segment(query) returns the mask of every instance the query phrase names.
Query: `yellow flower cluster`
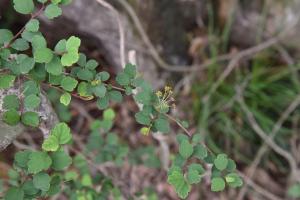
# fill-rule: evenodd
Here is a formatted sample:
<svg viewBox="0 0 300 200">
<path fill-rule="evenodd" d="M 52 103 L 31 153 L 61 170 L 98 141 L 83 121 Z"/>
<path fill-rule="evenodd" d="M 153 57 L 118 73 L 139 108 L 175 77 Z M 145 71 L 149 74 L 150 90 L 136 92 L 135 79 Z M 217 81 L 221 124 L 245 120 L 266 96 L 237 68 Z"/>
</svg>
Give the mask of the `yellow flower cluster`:
<svg viewBox="0 0 300 200">
<path fill-rule="evenodd" d="M 169 86 L 165 86 L 163 90 L 161 91 L 157 91 L 156 94 L 157 98 L 158 96 L 158 101 L 159 101 L 157 106 L 156 106 L 159 110 L 163 110 L 167 108 L 170 108 L 171 106 L 175 106 L 174 101 L 174 99 L 172 95 L 173 95 L 173 91 L 171 87 Z"/>
</svg>

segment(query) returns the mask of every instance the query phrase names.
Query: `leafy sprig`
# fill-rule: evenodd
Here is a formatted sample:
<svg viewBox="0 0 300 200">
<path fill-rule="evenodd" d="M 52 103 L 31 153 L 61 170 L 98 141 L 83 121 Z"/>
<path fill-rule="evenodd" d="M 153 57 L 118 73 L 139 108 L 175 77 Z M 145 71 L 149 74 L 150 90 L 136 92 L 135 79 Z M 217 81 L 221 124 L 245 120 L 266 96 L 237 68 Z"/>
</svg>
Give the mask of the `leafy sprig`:
<svg viewBox="0 0 300 200">
<path fill-rule="evenodd" d="M 174 123 L 186 134 L 177 134 L 177 140 L 179 147 L 179 153 L 175 155 L 171 166 L 168 172 L 168 181 L 175 189 L 180 198 L 186 198 L 191 190 L 192 185 L 200 183 L 204 176 L 211 174 L 211 190 L 217 192 L 224 190 L 226 185 L 230 187 L 238 187 L 242 185 L 242 180 L 235 171 L 236 167 L 234 161 L 224 154 L 215 154 L 205 146 L 200 134 L 191 134 L 185 123 L 173 117 L 169 113 L 174 105 L 173 93 L 171 87 L 166 86 L 162 91 L 155 91 L 150 84 L 145 81 L 137 71 L 136 66 L 128 63 L 121 72 L 115 78 L 117 85 L 110 84 L 110 74 L 105 71 L 99 71 L 97 61 L 92 59 L 88 60 L 85 54 L 79 52 L 81 40 L 75 36 L 60 40 L 52 50 L 47 45 L 47 41 L 39 30 L 39 22 L 37 16 L 43 14 L 49 19 L 55 18 L 62 14 L 61 6 L 70 3 L 70 0 L 13 0 L 15 10 L 20 14 L 31 15 L 30 19 L 20 31 L 14 35 L 9 29 L 0 29 L 0 89 L 8 89 L 13 87 L 16 79 L 23 80 L 23 86 L 20 95 L 8 95 L 4 97 L 3 106 L 4 111 L 2 118 L 7 124 L 14 126 L 21 122 L 27 126 L 38 127 L 41 120 L 37 111 L 41 104 L 41 86 L 53 87 L 61 92 L 59 102 L 68 107 L 73 97 L 89 100 L 95 99 L 99 109 L 104 110 L 104 119 L 93 128 L 100 127 L 106 132 L 105 139 L 107 145 L 102 144 L 101 148 L 105 153 L 98 158 L 103 162 L 113 158 L 117 164 L 121 164 L 125 154 L 119 153 L 128 151 L 127 147 L 119 147 L 117 137 L 112 133 L 107 133 L 112 127 L 115 114 L 109 107 L 110 102 L 122 102 L 124 96 L 132 96 L 141 109 L 135 115 L 136 121 L 143 126 L 140 131 L 147 136 L 151 132 L 169 133 L 171 129 L 170 121 Z M 64 123 L 58 123 L 50 132 L 50 136 L 44 140 L 41 151 L 26 150 L 16 153 L 14 163 L 16 183 L 6 192 L 5 199 L 15 200 L 51 196 L 60 192 L 62 181 L 75 180 L 77 175 L 71 171 L 64 174 L 60 172 L 72 164 L 72 159 L 64 149 L 64 145 L 68 145 L 72 140 L 70 128 Z M 82 187 L 92 187 L 91 176 L 85 171 L 81 181 Z M 84 190 L 76 189 L 76 196 L 95 195 Z M 75 157 L 74 162 L 78 164 L 79 157 Z M 207 173 L 210 165 L 212 173 Z"/>
</svg>

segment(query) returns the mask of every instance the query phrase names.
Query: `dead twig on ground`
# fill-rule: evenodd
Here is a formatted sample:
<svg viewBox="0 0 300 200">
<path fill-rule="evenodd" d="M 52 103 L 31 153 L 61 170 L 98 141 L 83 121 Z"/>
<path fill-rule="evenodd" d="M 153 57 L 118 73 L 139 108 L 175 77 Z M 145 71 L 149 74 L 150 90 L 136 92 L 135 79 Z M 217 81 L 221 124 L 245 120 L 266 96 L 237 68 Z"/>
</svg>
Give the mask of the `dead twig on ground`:
<svg viewBox="0 0 300 200">
<path fill-rule="evenodd" d="M 108 9 L 112 12 L 115 17 L 117 21 L 118 27 L 120 38 L 120 59 L 121 63 L 120 63 L 122 68 L 126 67 L 125 66 L 126 61 L 125 60 L 125 34 L 124 30 L 120 16 L 119 12 L 110 4 L 104 0 L 96 0 L 99 4 Z"/>
<path fill-rule="evenodd" d="M 208 93 L 204 96 L 204 100 L 208 100 L 210 97 L 218 88 L 223 82 L 230 74 L 233 70 L 238 64 L 241 59 L 246 57 L 251 56 L 275 44 L 283 37 L 282 33 L 281 35 L 270 39 L 258 45 L 248 49 L 242 51 L 236 54 L 232 60 L 231 58 L 231 60 L 223 72 L 219 77 L 216 82 L 212 85 Z"/>
<path fill-rule="evenodd" d="M 253 114 L 249 109 L 245 103 L 243 98 L 239 91 L 236 92 L 240 94 L 238 101 L 241 107 L 241 108 L 246 115 L 248 121 L 250 125 L 255 132 L 265 143 L 268 146 L 278 154 L 282 156 L 282 157 L 286 159 L 290 166 L 291 172 L 291 176 L 295 177 L 295 180 L 299 180 L 300 182 L 300 172 L 299 172 L 297 164 L 294 158 L 291 153 L 281 147 L 275 143 L 272 136 L 265 133 L 262 129 L 258 124 Z M 285 116 L 280 120 L 279 124 L 275 126 L 274 132 L 277 132 L 283 122 L 282 120 L 285 120 Z M 288 111 L 287 114 L 289 114 Z"/>
<path fill-rule="evenodd" d="M 125 1 L 118 1 L 124 8 L 127 12 L 131 18 L 137 30 L 140 35 L 142 40 L 145 44 L 149 50 L 150 54 L 160 67 L 166 70 L 173 72 L 189 72 L 200 71 L 205 69 L 214 63 L 218 63 L 224 61 L 231 60 L 228 66 L 225 70 L 223 74 L 212 88 L 211 92 L 217 89 L 217 88 L 230 73 L 236 65 L 240 59 L 254 54 L 263 50 L 275 44 L 280 40 L 283 39 L 286 33 L 291 30 L 291 28 L 296 24 L 293 24 L 285 29 L 279 35 L 269 39 L 264 42 L 257 45 L 244 50 L 236 54 L 226 54 L 216 57 L 218 58 L 213 58 L 201 64 L 197 64 L 189 66 L 177 66 L 171 65 L 165 62 L 161 57 L 150 40 L 143 27 L 137 15 L 129 3 Z"/>
<path fill-rule="evenodd" d="M 234 56 L 231 54 L 226 54 L 210 60 L 200 65 L 182 66 L 177 66 L 171 65 L 167 63 L 163 60 L 150 40 L 145 30 L 144 29 L 142 24 L 137 15 L 131 6 L 127 1 L 118 1 L 124 8 L 132 20 L 142 40 L 148 48 L 149 52 L 152 57 L 161 68 L 172 72 L 191 72 L 205 69 L 209 66 L 214 63 L 225 61 L 230 59 Z"/>
<path fill-rule="evenodd" d="M 283 200 L 283 199 L 275 195 L 261 187 L 251 180 L 251 178 L 250 178 L 241 172 L 238 172 L 238 173 L 243 179 L 246 183 L 248 185 L 254 189 L 252 190 L 254 190 L 262 196 L 271 200 Z"/>
<path fill-rule="evenodd" d="M 300 95 L 298 95 L 291 103 L 287 108 L 281 115 L 278 120 L 273 127 L 273 128 L 269 136 L 267 136 L 271 138 L 269 139 L 273 139 L 277 134 L 282 126 L 282 125 L 296 108 L 300 105 Z M 253 176 L 255 171 L 263 156 L 267 151 L 268 150 L 268 146 L 265 142 L 260 148 L 255 156 L 255 158 L 251 165 L 250 166 L 248 176 L 251 179 Z M 246 183 L 240 191 L 237 200 L 241 200 L 243 199 L 246 192 L 247 185 Z"/>
<path fill-rule="evenodd" d="M 19 142 L 20 141 L 14 140 L 13 143 L 13 145 L 17 147 L 18 149 L 23 150 L 30 150 L 32 151 L 37 150 L 35 148 L 29 145 L 24 144 Z"/>
</svg>

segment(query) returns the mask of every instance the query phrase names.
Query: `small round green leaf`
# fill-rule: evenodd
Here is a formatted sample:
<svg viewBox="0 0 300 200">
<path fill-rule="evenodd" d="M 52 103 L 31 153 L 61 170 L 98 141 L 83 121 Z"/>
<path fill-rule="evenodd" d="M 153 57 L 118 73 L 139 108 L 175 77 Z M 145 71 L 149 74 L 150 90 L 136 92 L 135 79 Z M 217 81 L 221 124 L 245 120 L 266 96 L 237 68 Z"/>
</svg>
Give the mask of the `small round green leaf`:
<svg viewBox="0 0 300 200">
<path fill-rule="evenodd" d="M 10 188 L 9 188 L 4 197 L 5 200 L 23 200 L 24 198 L 24 191 L 20 188 L 16 187 L 12 187 Z"/>
<path fill-rule="evenodd" d="M 52 196 L 58 194 L 61 190 L 62 189 L 61 186 L 62 177 L 59 175 L 56 175 L 52 176 L 50 184 L 50 188 L 48 192 L 47 191 L 47 195 Z"/>
<path fill-rule="evenodd" d="M 198 171 L 193 169 L 189 169 L 187 175 L 188 182 L 191 184 L 195 184 L 200 182 L 201 181 L 201 177 L 198 172 Z"/>
<path fill-rule="evenodd" d="M 193 145 L 188 142 L 190 141 L 186 140 L 184 140 L 180 143 L 179 148 L 179 152 L 181 156 L 187 159 L 188 158 L 192 155 L 193 151 Z"/>
<path fill-rule="evenodd" d="M 59 147 L 59 143 L 57 137 L 53 135 L 51 135 L 46 139 L 45 139 L 42 145 L 42 149 L 46 151 L 57 151 Z"/>
<path fill-rule="evenodd" d="M 139 112 L 135 114 L 135 118 L 137 122 L 143 125 L 145 125 L 149 126 L 151 122 L 151 118 L 150 115 L 149 115 L 146 113 L 142 111 Z"/>
<path fill-rule="evenodd" d="M 219 154 L 214 161 L 214 164 L 217 169 L 221 171 L 225 169 L 226 169 L 228 162 L 228 160 L 227 155 L 223 154 Z"/>
<path fill-rule="evenodd" d="M 97 104 L 98 108 L 102 110 L 107 108 L 109 105 L 109 98 L 110 97 L 106 96 L 102 98 L 100 98 L 97 100 Z"/>
<path fill-rule="evenodd" d="M 205 173 L 205 169 L 200 164 L 196 163 L 193 163 L 189 165 L 188 168 L 187 178 L 189 183 L 192 184 L 199 183 L 201 180 L 201 175 Z"/>
<path fill-rule="evenodd" d="M 136 77 L 136 66 L 131 64 L 126 64 L 125 69 L 124 67 L 124 72 L 129 75 L 130 78 L 132 79 Z"/>
<path fill-rule="evenodd" d="M 10 110 L 9 110 L 5 112 L 4 111 L 3 118 L 4 122 L 12 126 L 16 125 L 18 124 L 20 120 L 20 116 L 18 112 L 16 110 L 12 109 Z"/>
<path fill-rule="evenodd" d="M 88 61 L 85 66 L 87 69 L 92 70 L 96 69 L 98 65 L 98 62 L 95 60 L 92 59 Z"/>
<path fill-rule="evenodd" d="M 171 169 L 168 175 L 168 180 L 167 180 L 169 184 L 170 184 L 174 187 L 176 192 L 180 198 L 185 199 L 188 195 L 191 189 L 191 185 L 185 180 L 184 176 L 180 170 L 178 169 L 173 170 Z"/>
<path fill-rule="evenodd" d="M 87 97 L 92 95 L 89 88 L 90 85 L 86 82 L 81 82 L 78 84 L 77 91 L 78 92 L 80 96 Z"/>
<path fill-rule="evenodd" d="M 230 173 L 226 175 L 225 179 L 228 185 L 233 188 L 240 187 L 243 185 L 243 182 L 241 178 L 238 174 L 234 173 Z"/>
<path fill-rule="evenodd" d="M 66 48 L 68 52 L 78 52 L 79 46 L 80 48 L 81 41 L 78 37 L 72 36 L 67 40 L 66 44 Z M 79 55 L 78 54 L 78 58 L 77 60 L 79 59 Z M 75 64 L 77 62 L 76 60 Z"/>
<path fill-rule="evenodd" d="M 79 71 L 78 69 L 77 76 L 78 78 L 82 80 L 89 81 L 91 81 L 93 79 L 94 75 L 90 70 L 86 69 L 80 69 Z"/>
<path fill-rule="evenodd" d="M 202 141 L 202 135 L 199 133 L 197 133 L 193 135 L 192 139 L 192 143 L 196 144 Z"/>
<path fill-rule="evenodd" d="M 201 144 L 197 144 L 194 148 L 194 156 L 201 160 L 202 160 L 207 157 L 208 153 L 206 147 L 205 147 Z"/>
<path fill-rule="evenodd" d="M 57 17 L 61 15 L 62 13 L 62 9 L 56 5 L 55 4 L 51 4 L 47 6 L 44 12 L 46 17 L 49 19 L 52 19 Z"/>
<path fill-rule="evenodd" d="M 27 96 L 33 94 L 38 94 L 40 93 L 40 89 L 38 84 L 34 81 L 26 81 L 23 86 L 23 92 L 25 96 Z"/>
<path fill-rule="evenodd" d="M 22 188 L 26 196 L 27 195 L 32 196 L 37 194 L 40 190 L 36 188 L 35 187 L 32 180 L 27 180 L 22 186 Z"/>
<path fill-rule="evenodd" d="M 19 167 L 24 168 L 28 167 L 27 166 L 27 162 L 29 161 L 29 156 L 31 153 L 31 151 L 29 150 L 23 150 L 25 151 L 20 151 L 15 154 L 14 159 L 14 164 Z"/>
<path fill-rule="evenodd" d="M 34 187 L 43 191 L 48 191 L 50 187 L 50 181 L 51 179 L 49 175 L 44 172 L 40 172 L 40 173 L 34 175 L 33 178 L 33 185 L 36 186 Z"/>
<path fill-rule="evenodd" d="M 34 68 L 35 63 L 33 58 L 26 56 L 28 55 L 23 54 L 19 54 L 16 59 L 16 60 L 15 64 L 10 66 L 10 68 L 14 73 L 19 75 L 20 74 L 26 74 L 31 70 Z"/>
<path fill-rule="evenodd" d="M 75 89 L 78 83 L 79 82 L 75 79 L 71 77 L 64 77 L 61 82 L 61 85 L 64 90 L 71 92 Z"/>
<path fill-rule="evenodd" d="M 216 177 L 212 179 L 211 184 L 211 191 L 215 192 L 219 192 L 224 190 L 225 188 L 225 180 L 224 182 L 223 178 L 219 177 Z"/>
<path fill-rule="evenodd" d="M 34 9 L 34 5 L 33 0 L 13 0 L 14 5 L 14 9 L 18 12 L 22 14 L 28 14 L 32 13 Z"/>
<path fill-rule="evenodd" d="M 95 86 L 93 89 L 94 94 L 98 97 L 102 98 L 105 97 L 107 91 L 106 87 L 102 84 Z"/>
<path fill-rule="evenodd" d="M 14 82 L 16 77 L 12 75 L 0 75 L 0 89 L 7 89 L 13 86 Z"/>
<path fill-rule="evenodd" d="M 50 156 L 52 160 L 52 163 L 51 168 L 53 168 L 55 170 L 62 170 L 68 167 L 72 162 L 72 158 L 63 151 L 56 151 L 58 152 L 53 152 Z"/>
<path fill-rule="evenodd" d="M 158 118 L 160 119 L 156 119 L 154 122 L 154 127 L 159 131 L 163 133 L 166 133 L 170 131 L 170 126 L 168 120 L 163 118 Z"/>
<path fill-rule="evenodd" d="M 68 106 L 69 105 L 71 101 L 71 97 L 70 93 L 65 92 L 62 96 L 61 94 L 60 101 L 63 105 Z"/>
<path fill-rule="evenodd" d="M 70 52 L 63 54 L 63 56 L 61 58 L 61 62 L 63 66 L 71 66 L 78 61 L 79 57 L 79 56 L 78 52 Z"/>
<path fill-rule="evenodd" d="M 111 100 L 116 102 L 119 103 L 121 102 L 123 98 L 121 92 L 114 90 L 112 91 L 111 91 L 107 94 L 109 94 L 109 97 Z"/>
<path fill-rule="evenodd" d="M 29 49 L 29 44 L 25 39 L 19 38 L 17 39 L 12 43 L 11 47 L 16 50 L 20 51 L 24 51 L 28 49 Z"/>
<path fill-rule="evenodd" d="M 29 156 L 29 160 L 27 164 L 28 168 L 28 172 L 31 173 L 35 174 L 42 171 L 43 170 L 47 170 L 50 166 L 52 162 L 51 159 L 46 152 L 42 152 L 36 151 L 38 152 L 32 152 Z"/>
<path fill-rule="evenodd" d="M 53 75 L 57 75 L 55 76 L 62 74 L 63 67 L 60 61 L 59 57 L 55 56 L 54 56 L 50 62 L 45 64 L 45 68 L 47 72 Z"/>
<path fill-rule="evenodd" d="M 33 109 L 38 107 L 40 105 L 41 101 L 40 97 L 36 96 L 38 95 L 31 94 L 31 95 L 25 97 L 24 102 L 25 108 L 29 109 Z"/>
<path fill-rule="evenodd" d="M 63 123 L 58 123 L 51 131 L 51 135 L 53 135 L 57 137 L 59 144 L 65 144 L 71 140 L 71 136 L 70 129 L 67 124 Z"/>
<path fill-rule="evenodd" d="M 37 32 L 39 29 L 39 21 L 36 19 L 32 19 L 26 24 L 25 29 L 28 31 L 33 32 Z"/>
<path fill-rule="evenodd" d="M 12 94 L 13 95 L 8 95 L 4 97 L 3 102 L 3 108 L 6 109 L 13 109 L 18 110 L 20 105 L 20 103 L 18 97 L 16 95 Z"/>
<path fill-rule="evenodd" d="M 64 39 L 63 39 L 59 41 L 56 45 L 54 49 L 55 52 L 59 54 L 61 54 L 65 52 L 66 52 L 66 42 L 68 42 Z"/>
<path fill-rule="evenodd" d="M 236 170 L 236 164 L 234 160 L 230 159 L 228 159 L 228 163 L 226 169 L 227 170 L 230 172 L 234 172 L 232 171 Z"/>
<path fill-rule="evenodd" d="M 115 111 L 114 113 L 113 109 L 109 108 L 110 109 L 105 110 L 103 116 L 105 120 L 113 120 L 115 117 Z"/>
<path fill-rule="evenodd" d="M 82 53 L 79 53 L 79 59 L 77 63 L 79 66 L 84 67 L 86 64 L 86 55 Z"/>
<path fill-rule="evenodd" d="M 109 73 L 105 71 L 101 72 L 96 75 L 96 78 L 101 80 L 102 81 L 107 81 L 110 77 Z"/>
<path fill-rule="evenodd" d="M 39 34 L 35 35 L 32 38 L 32 39 L 31 43 L 33 48 L 36 49 L 42 49 L 47 47 L 47 42 L 43 35 L 37 35 Z"/>
<path fill-rule="evenodd" d="M 13 38 L 13 34 L 10 30 L 6 29 L 0 29 L 0 45 L 9 43 L 12 38 Z"/>
<path fill-rule="evenodd" d="M 30 112 L 26 112 L 22 114 L 21 119 L 22 123 L 25 125 L 34 127 L 38 127 L 39 123 L 39 116 L 36 112 L 32 112 L 28 111 Z"/>
<path fill-rule="evenodd" d="M 35 62 L 40 63 L 48 63 L 52 60 L 53 56 L 53 52 L 48 48 L 39 48 L 34 50 L 34 58 Z"/>
<path fill-rule="evenodd" d="M 122 72 L 118 74 L 116 78 L 117 83 L 123 86 L 125 86 L 129 84 L 130 83 L 130 79 L 129 75 L 128 75 L 125 73 Z"/>
</svg>

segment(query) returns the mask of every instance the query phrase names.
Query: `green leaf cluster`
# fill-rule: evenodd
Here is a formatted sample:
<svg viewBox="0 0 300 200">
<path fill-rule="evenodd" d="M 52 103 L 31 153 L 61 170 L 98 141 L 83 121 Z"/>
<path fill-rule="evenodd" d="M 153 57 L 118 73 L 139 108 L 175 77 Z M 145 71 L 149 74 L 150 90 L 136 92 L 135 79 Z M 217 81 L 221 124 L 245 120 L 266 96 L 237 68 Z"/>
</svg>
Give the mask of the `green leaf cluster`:
<svg viewBox="0 0 300 200">
<path fill-rule="evenodd" d="M 17 95 L 11 94 L 13 95 L 8 95 L 3 98 L 3 107 L 6 111 L 3 114 L 3 120 L 8 124 L 13 126 L 18 124 L 21 121 L 24 125 L 34 127 L 38 127 L 40 120 L 38 113 L 34 112 L 34 109 L 38 108 L 41 102 L 39 95 L 39 91 L 38 87 L 36 87 L 35 83 L 31 81 L 28 81 L 24 83 L 23 90 L 23 105 L 25 109 L 25 110 L 20 111 L 20 107 L 21 103 L 19 98 Z M 8 78 L 4 78 L 5 81 Z"/>
<path fill-rule="evenodd" d="M 72 0 L 13 0 L 13 7 L 18 13 L 32 16 L 20 33 L 14 37 L 13 33 L 7 29 L 0 29 L 0 70 L 4 70 L 0 77 L 0 89 L 5 90 L 14 86 L 16 80 L 24 80 L 20 89 L 20 95 L 10 94 L 3 97 L 3 121 L 10 125 L 16 125 L 20 122 L 27 126 L 38 127 L 40 123 L 40 118 L 37 112 L 41 104 L 41 94 L 40 85 L 44 84 L 57 89 L 53 101 L 61 103 L 53 105 L 60 111 L 66 111 L 71 101 L 72 95 L 87 100 L 94 99 L 99 109 L 103 110 L 103 118 L 92 123 L 86 151 L 81 153 L 91 152 L 95 154 L 93 158 L 95 163 L 113 162 L 120 167 L 124 160 L 129 154 L 129 147 L 112 131 L 116 114 L 113 109 L 109 108 L 110 102 L 120 103 L 125 95 L 131 95 L 140 109 L 135 115 L 136 121 L 143 126 L 141 132 L 147 136 L 149 132 L 162 133 L 170 132 L 170 119 L 186 131 L 188 127 L 187 123 L 171 118 L 168 114 L 173 103 L 172 91 L 170 87 L 166 87 L 161 91 L 155 92 L 151 85 L 144 80 L 138 73 L 135 65 L 127 64 L 122 71 L 115 76 L 116 86 L 109 84 L 111 78 L 108 72 L 99 70 L 99 63 L 93 59 L 88 59 L 83 53 L 79 53 L 81 41 L 78 37 L 74 36 L 58 41 L 54 49 L 50 49 L 47 40 L 40 31 L 40 22 L 35 18 L 35 14 L 43 13 L 48 19 L 54 19 L 62 14 L 61 6 L 69 4 Z M 88 168 L 86 160 L 83 156 L 79 155 L 74 158 L 74 170 L 63 173 L 72 163 L 72 159 L 64 150 L 63 145 L 69 144 L 72 138 L 70 129 L 66 123 L 62 122 L 55 125 L 43 142 L 41 151 L 26 150 L 15 153 L 14 168 L 9 174 L 13 186 L 6 191 L 4 198 L 9 200 L 46 198 L 56 194 L 61 190 L 60 185 L 63 180 L 65 184 L 64 192 L 71 199 L 106 199 L 111 196 L 120 197 L 118 188 L 114 187 L 110 179 L 101 177 L 93 178 Z M 168 181 L 174 188 L 180 198 L 186 198 L 194 184 L 200 183 L 207 169 L 203 167 L 205 163 L 212 165 L 211 190 L 217 192 L 224 190 L 226 185 L 233 188 L 242 186 L 243 181 L 235 171 L 236 165 L 227 155 L 223 154 L 216 155 L 205 146 L 200 134 L 195 134 L 191 137 L 178 133 L 178 154 L 174 156 L 173 162 L 168 174 Z M 142 148 L 134 154 L 139 156 L 144 152 L 148 153 L 148 159 L 141 158 L 138 162 L 135 156 L 131 156 L 131 162 L 140 163 L 147 163 L 152 166 L 159 166 L 159 161 L 155 158 L 153 149 Z M 59 112 L 59 116 L 66 121 L 70 119 L 70 115 Z M 94 184 L 101 185 L 101 191 L 94 190 Z M 44 4 L 37 6 L 43 10 L 35 10 L 35 3 Z M 295 189 L 291 189 L 291 194 L 295 196 Z"/>
<path fill-rule="evenodd" d="M 88 151 L 97 152 L 95 158 L 95 163 L 104 163 L 110 161 L 115 163 L 119 166 L 123 163 L 125 156 L 127 156 L 129 149 L 127 145 L 121 143 L 120 138 L 114 133 L 110 131 L 113 125 L 113 122 L 116 116 L 115 112 L 110 108 L 103 111 L 103 119 L 94 121 L 91 127 L 92 131 L 88 139 L 87 147 Z"/>
<path fill-rule="evenodd" d="M 71 140 L 71 136 L 70 129 L 65 123 L 59 123 L 51 130 L 50 135 L 46 140 L 45 139 L 42 145 L 43 150 L 48 151 L 56 151 L 59 149 L 60 145 L 66 144 Z"/>
<path fill-rule="evenodd" d="M 21 151 L 16 153 L 14 159 L 14 167 L 17 171 L 12 171 L 10 178 L 16 180 L 15 187 L 11 187 L 5 194 L 5 199 L 28 199 L 43 198 L 51 196 L 56 194 L 61 191 L 60 182 L 62 181 L 62 177 L 59 173 L 66 169 L 72 163 L 72 159 L 62 148 L 58 148 L 54 151 L 52 146 L 49 143 L 49 139 L 55 137 L 59 144 L 65 144 L 71 139 L 70 130 L 64 123 L 59 123 L 51 130 L 51 134 L 48 139 L 44 140 L 43 147 L 45 151 L 44 147 L 51 148 L 51 152 L 43 151 L 37 151 L 29 150 Z M 25 175 L 31 175 L 26 178 L 20 178 Z M 13 193 L 18 191 L 18 194 Z"/>
<path fill-rule="evenodd" d="M 168 182 L 173 185 L 176 192 L 182 198 L 186 198 L 191 188 L 191 184 L 198 184 L 201 180 L 206 171 L 200 163 L 194 162 L 197 160 L 209 164 L 213 164 L 211 180 L 211 191 L 215 192 L 219 192 L 224 190 L 227 184 L 230 187 L 234 188 L 242 186 L 243 182 L 240 176 L 235 172 L 236 166 L 233 160 L 228 158 L 226 154 L 219 154 L 216 156 L 203 145 L 202 136 L 198 133 L 190 137 L 186 135 L 180 134 L 176 137 L 179 144 L 179 155 L 176 156 L 173 162 L 173 166 L 169 171 L 168 178 Z M 194 160 L 192 162 L 188 160 Z"/>
<path fill-rule="evenodd" d="M 182 172 L 180 168 L 176 167 L 175 167 L 171 169 L 168 174 L 168 180 L 167 180 L 169 184 L 170 184 L 174 187 L 176 192 L 180 198 L 185 199 L 188 195 L 191 189 L 191 186 L 187 181 Z"/>
<path fill-rule="evenodd" d="M 61 62 L 63 66 L 71 66 L 76 63 L 79 59 L 79 55 L 78 51 L 81 41 L 78 37 L 72 36 L 66 41 L 61 43 L 66 43 L 64 44 L 60 44 L 61 46 L 56 48 L 63 49 L 65 49 L 65 51 L 61 58 Z"/>
</svg>

